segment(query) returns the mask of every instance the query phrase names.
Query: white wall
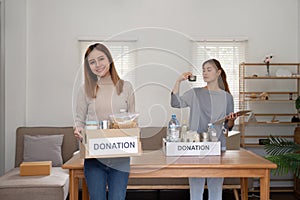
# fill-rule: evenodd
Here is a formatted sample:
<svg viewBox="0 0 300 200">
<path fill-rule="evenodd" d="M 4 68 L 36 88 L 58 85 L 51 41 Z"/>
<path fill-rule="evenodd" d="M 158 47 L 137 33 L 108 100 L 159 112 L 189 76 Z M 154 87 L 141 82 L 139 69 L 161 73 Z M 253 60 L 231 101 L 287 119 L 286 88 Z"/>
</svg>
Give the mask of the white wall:
<svg viewBox="0 0 300 200">
<path fill-rule="evenodd" d="M 14 165 L 15 149 L 15 132 L 17 127 L 25 125 L 26 94 L 27 65 L 27 31 L 26 0 L 7 0 L 5 3 L 5 146 L 5 170 L 11 169 Z"/>
<path fill-rule="evenodd" d="M 0 176 L 4 173 L 5 163 L 5 115 L 5 111 L 4 113 L 5 107 L 5 103 L 4 105 L 5 99 L 4 100 L 5 92 L 5 86 L 4 61 L 4 1 L 0 0 L 0 50 L 0 99 Z"/>
<path fill-rule="evenodd" d="M 275 56 L 274 62 L 297 62 L 299 53 L 298 34 L 299 21 L 297 0 L 226 0 L 189 0 L 185 1 L 177 0 L 154 0 L 150 1 L 142 0 L 120 1 L 91 0 L 87 1 L 77 0 L 8 0 L 6 7 L 6 128 L 6 170 L 13 167 L 15 143 L 15 129 L 21 125 L 42 125 L 65 126 L 73 125 L 72 112 L 72 89 L 77 71 L 80 66 L 77 39 L 82 36 L 109 36 L 121 33 L 123 37 L 130 36 L 138 38 L 137 47 L 152 47 L 165 49 L 165 51 L 155 50 L 142 50 L 138 52 L 137 69 L 137 109 L 141 114 L 142 125 L 158 125 L 165 124 L 172 111 L 181 114 L 179 110 L 171 109 L 169 105 L 170 97 L 169 93 L 178 74 L 186 69 L 188 62 L 182 58 L 190 59 L 190 52 L 189 39 L 185 35 L 195 38 L 230 38 L 247 37 L 249 41 L 247 61 L 260 62 L 265 55 L 272 52 Z M 153 86 L 139 88 L 144 84 Z M 158 84 L 150 84 L 151 81 Z"/>
</svg>

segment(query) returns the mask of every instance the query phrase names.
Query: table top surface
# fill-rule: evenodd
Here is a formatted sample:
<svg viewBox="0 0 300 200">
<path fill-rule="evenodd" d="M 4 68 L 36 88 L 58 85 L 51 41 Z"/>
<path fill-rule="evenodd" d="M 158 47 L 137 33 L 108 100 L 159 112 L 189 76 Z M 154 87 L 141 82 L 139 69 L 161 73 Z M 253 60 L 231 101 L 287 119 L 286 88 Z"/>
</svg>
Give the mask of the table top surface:
<svg viewBox="0 0 300 200">
<path fill-rule="evenodd" d="M 178 157 L 167 157 L 162 150 L 152 151 L 145 151 L 139 156 L 131 157 L 131 169 L 146 168 L 179 168 L 190 168 L 188 169 L 197 168 L 213 168 L 217 169 L 219 168 L 252 169 L 275 169 L 277 165 L 264 158 L 245 149 L 241 149 L 239 150 L 228 150 L 224 152 L 219 156 L 196 156 L 188 157 L 184 156 Z M 80 158 L 79 153 L 74 156 L 61 167 L 67 169 L 83 169 L 83 164 L 84 159 Z"/>
</svg>

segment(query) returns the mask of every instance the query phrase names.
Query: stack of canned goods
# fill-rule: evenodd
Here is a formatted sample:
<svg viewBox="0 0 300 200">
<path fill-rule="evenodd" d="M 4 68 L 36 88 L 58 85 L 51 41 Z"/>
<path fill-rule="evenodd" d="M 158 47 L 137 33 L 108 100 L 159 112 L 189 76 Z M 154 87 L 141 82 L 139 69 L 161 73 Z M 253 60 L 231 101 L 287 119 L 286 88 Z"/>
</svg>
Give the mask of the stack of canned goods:
<svg viewBox="0 0 300 200">
<path fill-rule="evenodd" d="M 101 121 L 100 122 L 100 129 L 110 129 L 111 128 L 111 124 L 110 120 L 103 120 Z"/>
<path fill-rule="evenodd" d="M 99 128 L 99 125 L 97 121 L 86 121 L 86 124 L 85 129 L 88 130 L 95 130 Z"/>
<path fill-rule="evenodd" d="M 86 127 L 84 127 L 88 130 L 104 129 L 110 129 L 111 127 L 111 122 L 108 120 L 100 120 L 102 121 L 97 122 L 99 121 L 86 121 Z"/>
</svg>

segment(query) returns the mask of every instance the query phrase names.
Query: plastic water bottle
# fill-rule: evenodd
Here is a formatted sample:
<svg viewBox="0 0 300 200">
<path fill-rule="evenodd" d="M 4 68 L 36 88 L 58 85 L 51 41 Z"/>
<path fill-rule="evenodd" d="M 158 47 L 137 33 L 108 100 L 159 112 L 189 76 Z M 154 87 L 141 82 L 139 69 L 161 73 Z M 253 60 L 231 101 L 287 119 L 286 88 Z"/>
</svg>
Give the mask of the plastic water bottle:
<svg viewBox="0 0 300 200">
<path fill-rule="evenodd" d="M 167 141 L 171 142 L 175 142 L 179 141 L 180 125 L 179 121 L 177 119 L 175 114 L 172 114 L 172 117 L 168 124 L 167 135 Z"/>
<path fill-rule="evenodd" d="M 217 142 L 218 141 L 217 132 L 213 124 L 211 123 L 209 123 L 208 126 L 208 131 L 210 138 L 212 142 Z"/>
<path fill-rule="evenodd" d="M 181 127 L 181 136 L 180 134 L 181 138 L 182 143 L 183 142 L 187 142 L 187 135 L 188 127 L 185 120 L 184 120 Z"/>
</svg>

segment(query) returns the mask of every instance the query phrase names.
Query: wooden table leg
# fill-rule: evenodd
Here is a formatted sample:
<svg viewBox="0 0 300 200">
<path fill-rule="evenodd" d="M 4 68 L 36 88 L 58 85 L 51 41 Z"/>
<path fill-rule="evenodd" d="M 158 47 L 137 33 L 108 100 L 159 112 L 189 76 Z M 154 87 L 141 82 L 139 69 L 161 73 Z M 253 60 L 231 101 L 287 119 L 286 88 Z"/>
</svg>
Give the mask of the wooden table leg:
<svg viewBox="0 0 300 200">
<path fill-rule="evenodd" d="M 261 200 L 269 200 L 270 196 L 270 171 L 266 169 L 265 171 L 265 175 L 264 177 L 260 177 L 260 194 Z"/>
<path fill-rule="evenodd" d="M 89 200 L 89 195 L 86 182 L 84 177 L 82 180 L 82 200 Z"/>
<path fill-rule="evenodd" d="M 71 169 L 69 171 L 69 190 L 70 196 L 69 200 L 78 200 L 78 185 L 79 183 L 78 178 L 75 178 L 75 171 Z"/>
<path fill-rule="evenodd" d="M 248 200 L 248 178 L 240 178 L 241 190 L 241 200 Z"/>
</svg>

